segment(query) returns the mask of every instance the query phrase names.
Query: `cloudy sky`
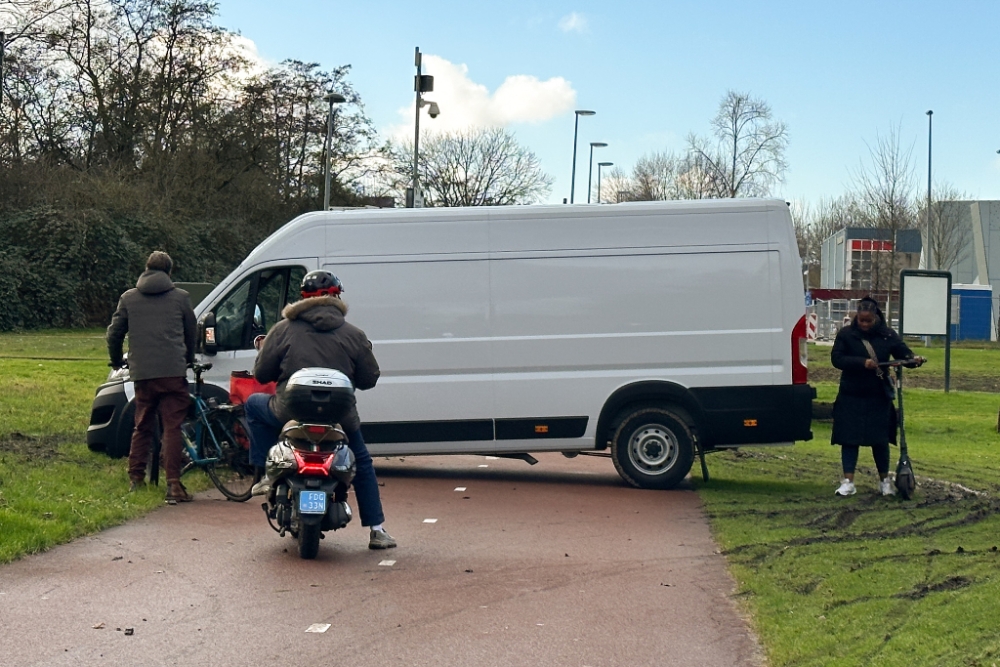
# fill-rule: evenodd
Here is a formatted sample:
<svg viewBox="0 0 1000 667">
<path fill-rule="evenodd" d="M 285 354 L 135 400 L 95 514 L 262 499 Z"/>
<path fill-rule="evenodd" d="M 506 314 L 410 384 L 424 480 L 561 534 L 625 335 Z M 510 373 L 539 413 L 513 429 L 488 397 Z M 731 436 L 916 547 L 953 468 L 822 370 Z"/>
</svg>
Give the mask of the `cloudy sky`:
<svg viewBox="0 0 1000 667">
<path fill-rule="evenodd" d="M 569 196 L 572 164 L 574 109 L 592 109 L 598 114 L 580 121 L 576 193 L 586 192 L 589 141 L 609 143 L 596 151 L 594 161 L 611 161 L 627 170 L 645 153 L 664 150 L 683 151 L 688 133 L 705 134 L 721 99 L 729 88 L 768 100 L 776 116 L 790 126 L 789 173 L 777 196 L 812 203 L 844 193 L 877 137 L 898 126 L 904 147 L 910 148 L 918 190 L 927 188 L 928 109 L 933 109 L 933 177 L 981 199 L 1000 198 L 1000 1 L 953 0 L 949 3 L 901 0 L 819 2 L 720 0 L 708 2 L 541 2 L 510 0 L 502 3 L 284 0 L 219 0 L 220 24 L 243 35 L 266 61 L 297 59 L 330 67 L 351 64 L 350 80 L 364 100 L 366 111 L 385 136 L 413 136 L 413 48 L 424 53 L 424 72 L 435 77 L 435 92 L 426 96 L 440 104 L 441 116 L 421 119 L 421 133 L 478 126 L 506 126 L 540 158 L 544 170 L 555 178 L 551 203 Z"/>
</svg>

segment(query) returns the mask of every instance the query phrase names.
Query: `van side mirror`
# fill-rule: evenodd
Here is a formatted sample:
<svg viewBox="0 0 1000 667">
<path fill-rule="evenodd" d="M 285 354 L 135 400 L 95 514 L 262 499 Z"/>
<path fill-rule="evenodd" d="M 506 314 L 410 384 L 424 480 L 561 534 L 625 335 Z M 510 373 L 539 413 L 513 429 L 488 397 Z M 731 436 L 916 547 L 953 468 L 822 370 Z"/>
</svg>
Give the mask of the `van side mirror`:
<svg viewBox="0 0 1000 667">
<path fill-rule="evenodd" d="M 215 313 L 210 311 L 201 317 L 198 324 L 198 343 L 199 351 L 206 355 L 213 356 L 217 353 L 216 320 Z"/>
</svg>

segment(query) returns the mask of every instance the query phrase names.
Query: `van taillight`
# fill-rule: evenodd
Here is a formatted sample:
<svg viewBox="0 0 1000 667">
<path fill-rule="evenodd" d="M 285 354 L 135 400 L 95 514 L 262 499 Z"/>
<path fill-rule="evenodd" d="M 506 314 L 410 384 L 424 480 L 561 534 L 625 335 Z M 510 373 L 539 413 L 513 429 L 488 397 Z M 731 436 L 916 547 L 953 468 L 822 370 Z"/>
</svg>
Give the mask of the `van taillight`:
<svg viewBox="0 0 1000 667">
<path fill-rule="evenodd" d="M 806 318 L 804 314 L 792 329 L 791 339 L 792 373 L 792 380 L 793 384 L 806 384 L 808 381 L 808 356 L 806 324 Z"/>
</svg>

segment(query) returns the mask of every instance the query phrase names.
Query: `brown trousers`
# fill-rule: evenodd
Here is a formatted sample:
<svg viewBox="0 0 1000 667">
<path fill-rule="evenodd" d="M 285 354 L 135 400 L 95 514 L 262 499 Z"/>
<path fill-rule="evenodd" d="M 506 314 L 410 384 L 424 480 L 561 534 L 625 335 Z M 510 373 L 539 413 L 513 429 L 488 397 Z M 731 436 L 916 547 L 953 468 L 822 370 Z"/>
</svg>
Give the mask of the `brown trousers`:
<svg viewBox="0 0 1000 667">
<path fill-rule="evenodd" d="M 135 423 L 130 447 L 128 474 L 131 480 L 143 480 L 150 456 L 156 425 L 156 417 L 158 413 L 162 429 L 161 444 L 163 467 L 168 481 L 179 480 L 181 456 L 183 445 L 181 426 L 186 417 L 190 401 L 186 377 L 169 377 L 135 381 Z"/>
</svg>

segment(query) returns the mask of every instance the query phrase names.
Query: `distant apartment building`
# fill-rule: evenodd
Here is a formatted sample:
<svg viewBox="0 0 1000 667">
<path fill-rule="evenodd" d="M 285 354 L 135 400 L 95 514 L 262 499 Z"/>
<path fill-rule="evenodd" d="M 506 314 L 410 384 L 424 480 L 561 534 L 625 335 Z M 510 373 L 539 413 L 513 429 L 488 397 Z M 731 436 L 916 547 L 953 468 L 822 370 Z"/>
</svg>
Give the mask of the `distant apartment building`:
<svg viewBox="0 0 1000 667">
<path fill-rule="evenodd" d="M 854 227 L 847 227 L 833 234 L 822 243 L 821 254 L 820 288 L 843 290 L 884 290 L 888 288 L 890 275 L 895 274 L 904 269 L 914 269 L 920 266 L 922 245 L 921 232 L 915 229 L 900 230 L 893 236 L 892 230 Z M 892 278 L 893 289 L 897 288 L 897 278 Z M 892 257 L 894 247 L 896 251 L 894 263 Z"/>
</svg>

